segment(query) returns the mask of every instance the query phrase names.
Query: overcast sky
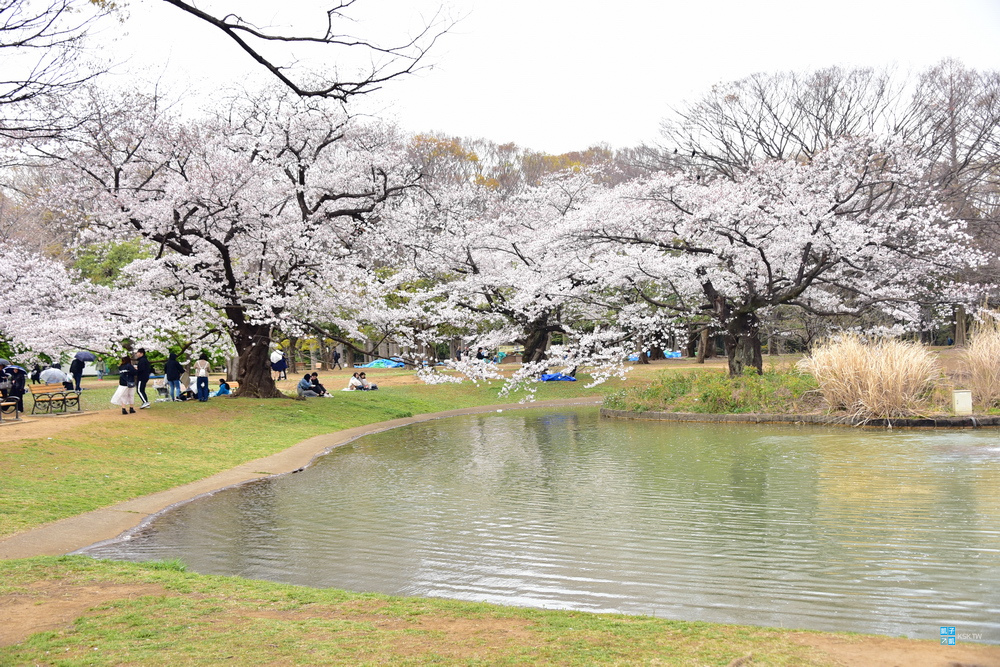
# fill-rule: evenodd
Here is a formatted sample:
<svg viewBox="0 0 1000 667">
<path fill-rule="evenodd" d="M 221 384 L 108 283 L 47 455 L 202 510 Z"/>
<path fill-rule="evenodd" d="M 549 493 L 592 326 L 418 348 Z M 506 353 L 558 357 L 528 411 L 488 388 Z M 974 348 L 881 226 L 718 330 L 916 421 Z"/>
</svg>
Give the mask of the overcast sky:
<svg viewBox="0 0 1000 667">
<path fill-rule="evenodd" d="M 453 0 L 448 11 L 462 20 L 431 50 L 433 68 L 405 81 L 393 82 L 368 102 L 412 131 L 439 131 L 458 136 L 483 137 L 556 154 L 605 142 L 618 147 L 656 139 L 659 122 L 671 106 L 695 99 L 714 84 L 762 71 L 807 70 L 833 65 L 894 66 L 903 71 L 923 69 L 946 57 L 955 57 L 971 67 L 1000 70 L 1000 0 L 843 0 L 822 2 L 806 0 L 715 0 L 708 2 L 665 0 L 594 2 L 590 0 Z M 132 0 L 126 21 L 106 26 L 100 39 L 109 44 L 122 78 L 137 71 L 162 80 L 175 89 L 191 88 L 205 94 L 228 80 L 254 79 L 257 66 L 222 35 L 158 0 Z M 413 30 L 441 4 L 427 0 L 358 0 L 356 32 L 403 35 Z M 271 2 L 267 14 L 253 14 L 254 21 L 279 25 L 297 20 L 316 26 L 315 14 L 277 15 Z M 251 12 L 253 0 L 202 0 L 198 6 L 213 10 Z M 287 0 L 282 4 L 303 12 L 314 0 Z"/>
</svg>

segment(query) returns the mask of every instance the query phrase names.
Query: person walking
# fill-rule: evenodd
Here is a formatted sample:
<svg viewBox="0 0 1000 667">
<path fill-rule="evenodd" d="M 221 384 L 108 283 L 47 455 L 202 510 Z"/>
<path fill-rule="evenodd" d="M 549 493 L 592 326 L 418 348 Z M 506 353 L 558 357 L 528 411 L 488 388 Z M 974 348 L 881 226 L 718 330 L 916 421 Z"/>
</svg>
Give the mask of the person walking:
<svg viewBox="0 0 1000 667">
<path fill-rule="evenodd" d="M 39 364 L 36 362 L 33 367 L 31 372 L 30 377 L 32 384 L 38 384 L 41 382 L 40 377 L 42 370 Z"/>
<path fill-rule="evenodd" d="M 119 369 L 119 385 L 111 399 L 110 403 L 120 405 L 123 415 L 131 414 L 135 414 L 134 403 L 136 380 L 136 368 L 132 363 L 132 359 L 127 355 L 122 357 Z"/>
<path fill-rule="evenodd" d="M 181 378 L 184 373 L 184 369 L 181 363 L 177 359 L 176 353 L 170 352 L 168 359 L 164 367 L 165 378 L 168 386 L 168 395 L 171 401 L 179 401 L 181 392 Z"/>
<path fill-rule="evenodd" d="M 151 406 L 146 393 L 146 387 L 152 373 L 152 367 L 148 359 L 144 348 L 138 348 L 136 355 L 136 362 L 135 367 L 137 379 L 136 390 L 136 394 L 141 402 L 140 410 Z"/>
<path fill-rule="evenodd" d="M 81 391 L 82 376 L 85 365 L 84 361 L 75 357 L 70 365 L 69 374 L 72 378 L 75 386 L 74 387 L 75 391 Z"/>
<path fill-rule="evenodd" d="M 333 364 L 336 368 L 340 369 L 344 368 L 340 364 L 341 354 L 338 349 L 335 348 L 333 351 Z"/>
<path fill-rule="evenodd" d="M 197 391 L 197 398 L 199 402 L 206 402 L 209 397 L 209 380 L 208 376 L 211 369 L 206 352 L 201 354 L 198 360 L 194 363 Z"/>
</svg>

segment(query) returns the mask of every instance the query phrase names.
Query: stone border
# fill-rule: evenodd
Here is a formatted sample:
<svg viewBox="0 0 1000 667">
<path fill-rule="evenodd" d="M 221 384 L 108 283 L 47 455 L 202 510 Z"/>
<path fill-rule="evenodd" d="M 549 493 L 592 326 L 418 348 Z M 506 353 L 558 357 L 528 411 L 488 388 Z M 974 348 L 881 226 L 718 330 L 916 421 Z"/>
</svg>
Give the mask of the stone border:
<svg viewBox="0 0 1000 667">
<path fill-rule="evenodd" d="M 456 416 L 492 413 L 506 410 L 587 406 L 598 406 L 602 400 L 601 396 L 541 401 L 530 403 L 481 406 L 418 415 L 348 429 L 312 437 L 278 453 L 242 464 L 236 467 L 179 487 L 158 492 L 40 526 L 0 540 L 0 559 L 26 558 L 35 556 L 67 554 L 97 543 L 113 539 L 139 526 L 154 515 L 171 507 L 251 481 L 283 474 L 296 473 L 309 466 L 317 458 L 360 437 L 425 421 Z"/>
<path fill-rule="evenodd" d="M 650 412 L 635 412 L 609 409 L 602 407 L 600 411 L 601 417 L 617 419 L 655 421 L 724 423 L 777 423 L 829 425 L 859 427 L 900 428 L 974 428 L 1000 426 L 1000 416 L 964 416 L 929 418 L 909 418 L 864 420 L 855 418 L 805 414 L 773 414 L 761 413 L 735 414 Z"/>
</svg>

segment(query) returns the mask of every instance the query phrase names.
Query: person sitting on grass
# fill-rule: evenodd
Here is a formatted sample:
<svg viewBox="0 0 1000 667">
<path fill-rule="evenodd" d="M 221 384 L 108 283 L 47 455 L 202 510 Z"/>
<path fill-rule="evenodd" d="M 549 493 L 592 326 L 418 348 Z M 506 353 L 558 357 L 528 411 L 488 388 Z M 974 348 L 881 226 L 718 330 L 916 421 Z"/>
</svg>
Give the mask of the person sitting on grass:
<svg viewBox="0 0 1000 667">
<path fill-rule="evenodd" d="M 298 396 L 302 398 L 309 397 L 316 397 L 320 395 L 315 391 L 313 387 L 311 374 L 306 373 L 303 379 L 298 382 L 297 391 Z"/>
<path fill-rule="evenodd" d="M 350 390 L 363 390 L 364 388 L 363 384 L 360 379 L 358 372 L 354 372 L 351 377 L 349 381 L 347 389 Z"/>
<path fill-rule="evenodd" d="M 359 375 L 359 379 L 362 385 L 362 390 L 377 390 L 378 386 L 373 383 L 368 382 L 366 378 L 366 373 L 362 372 Z"/>
<path fill-rule="evenodd" d="M 311 375 L 311 382 L 313 387 L 313 391 L 317 392 L 318 395 L 322 396 L 326 396 L 328 393 L 324 385 L 321 384 L 318 379 L 318 373 L 314 372 Z"/>
<path fill-rule="evenodd" d="M 216 397 L 220 396 L 231 395 L 231 390 L 230 386 L 223 378 L 219 378 L 219 387 L 216 391 L 211 393 L 209 397 Z"/>
</svg>

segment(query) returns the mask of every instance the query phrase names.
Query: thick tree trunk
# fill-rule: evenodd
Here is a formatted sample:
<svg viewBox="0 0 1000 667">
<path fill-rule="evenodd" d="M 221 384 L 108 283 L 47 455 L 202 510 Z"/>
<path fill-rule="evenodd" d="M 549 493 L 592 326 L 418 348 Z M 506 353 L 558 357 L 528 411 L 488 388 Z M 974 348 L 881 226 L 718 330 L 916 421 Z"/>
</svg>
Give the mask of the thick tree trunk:
<svg viewBox="0 0 1000 667">
<path fill-rule="evenodd" d="M 523 363 L 527 363 L 545 360 L 550 333 L 546 327 L 537 327 L 529 330 L 524 338 L 524 344 Z"/>
<path fill-rule="evenodd" d="M 257 325 L 241 322 L 231 330 L 230 334 L 239 356 L 237 379 L 240 385 L 233 395 L 240 397 L 263 398 L 285 398 L 284 394 L 276 388 L 270 369 L 269 349 L 270 341 L 270 327 L 266 325 Z M 234 319 L 231 314 L 229 319 Z"/>
<path fill-rule="evenodd" d="M 724 337 L 730 376 L 742 375 L 746 369 L 753 369 L 760 375 L 763 371 L 762 348 L 760 337 L 759 321 L 754 313 L 746 313 L 732 318 L 728 324 L 726 333 Z"/>
<path fill-rule="evenodd" d="M 957 305 L 954 310 L 954 331 L 953 344 L 957 347 L 965 347 L 967 343 L 967 324 L 966 311 L 964 305 Z"/>
</svg>

